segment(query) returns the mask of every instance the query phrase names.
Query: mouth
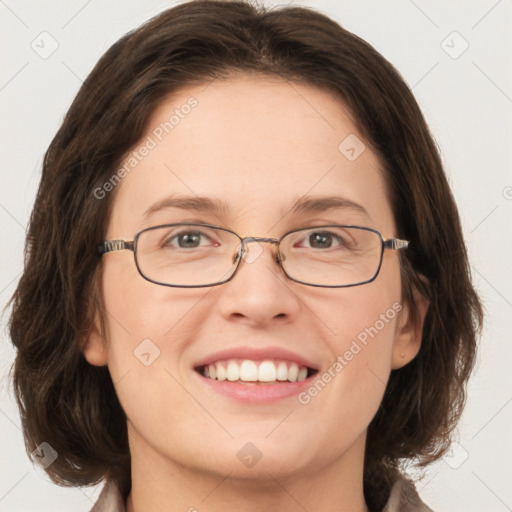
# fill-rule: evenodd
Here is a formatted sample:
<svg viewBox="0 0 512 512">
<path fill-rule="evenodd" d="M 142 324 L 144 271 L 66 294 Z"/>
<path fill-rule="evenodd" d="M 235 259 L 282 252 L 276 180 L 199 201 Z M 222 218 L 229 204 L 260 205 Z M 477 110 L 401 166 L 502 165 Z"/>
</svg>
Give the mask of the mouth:
<svg viewBox="0 0 512 512">
<path fill-rule="evenodd" d="M 312 377 L 319 371 L 312 367 L 300 364 L 296 362 L 284 359 L 265 359 L 261 360 L 245 359 L 227 359 L 213 362 L 195 367 L 194 370 L 203 377 L 210 380 L 222 382 L 229 382 L 239 384 L 247 384 L 274 385 L 289 383 L 301 382 Z"/>
<path fill-rule="evenodd" d="M 222 396 L 231 401 L 234 400 L 240 403 L 261 404 L 276 402 L 280 400 L 296 396 L 311 384 L 312 380 L 319 370 L 311 361 L 296 353 L 281 346 L 254 347 L 248 346 L 235 346 L 209 355 L 195 363 L 193 369 L 199 383 L 207 394 L 211 394 L 212 398 Z"/>
</svg>

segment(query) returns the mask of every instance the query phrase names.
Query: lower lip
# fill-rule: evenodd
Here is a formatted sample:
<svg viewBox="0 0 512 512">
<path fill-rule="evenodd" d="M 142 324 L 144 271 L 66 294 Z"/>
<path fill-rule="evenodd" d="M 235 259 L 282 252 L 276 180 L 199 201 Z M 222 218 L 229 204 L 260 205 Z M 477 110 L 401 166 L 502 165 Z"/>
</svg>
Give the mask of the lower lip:
<svg viewBox="0 0 512 512">
<path fill-rule="evenodd" d="M 284 382 L 272 384 L 253 382 L 242 383 L 227 381 L 220 381 L 205 377 L 195 372 L 202 381 L 213 390 L 218 393 L 235 399 L 241 402 L 252 403 L 266 403 L 273 402 L 296 395 L 306 388 L 311 385 L 312 377 L 299 382 Z"/>
</svg>

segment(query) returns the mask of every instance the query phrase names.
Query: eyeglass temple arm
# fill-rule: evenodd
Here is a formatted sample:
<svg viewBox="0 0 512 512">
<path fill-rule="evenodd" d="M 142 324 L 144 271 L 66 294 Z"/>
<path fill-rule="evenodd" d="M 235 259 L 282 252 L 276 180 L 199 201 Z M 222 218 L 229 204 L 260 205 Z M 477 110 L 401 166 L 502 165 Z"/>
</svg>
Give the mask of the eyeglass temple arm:
<svg viewBox="0 0 512 512">
<path fill-rule="evenodd" d="M 393 239 L 385 240 L 384 243 L 384 248 L 389 248 L 393 250 L 397 250 L 405 248 L 407 248 L 410 242 L 409 241 L 396 238 L 391 238 Z"/>
<path fill-rule="evenodd" d="M 108 240 L 99 245 L 99 254 L 102 255 L 106 253 L 123 250 L 134 250 L 134 241 L 114 240 Z"/>
</svg>

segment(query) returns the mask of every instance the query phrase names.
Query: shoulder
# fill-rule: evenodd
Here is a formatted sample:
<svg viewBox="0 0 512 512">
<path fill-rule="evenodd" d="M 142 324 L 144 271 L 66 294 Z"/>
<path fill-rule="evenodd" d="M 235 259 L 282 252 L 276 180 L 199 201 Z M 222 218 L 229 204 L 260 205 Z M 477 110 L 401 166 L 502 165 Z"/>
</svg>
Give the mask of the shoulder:
<svg viewBox="0 0 512 512">
<path fill-rule="evenodd" d="M 409 480 L 405 478 L 401 478 L 396 481 L 392 488 L 389 499 L 382 512 L 433 512 L 433 510 L 423 503 L 418 495 L 413 483 Z"/>
<path fill-rule="evenodd" d="M 116 485 L 112 482 L 107 481 L 104 486 L 95 504 L 90 512 L 126 512 L 124 501 Z"/>
</svg>

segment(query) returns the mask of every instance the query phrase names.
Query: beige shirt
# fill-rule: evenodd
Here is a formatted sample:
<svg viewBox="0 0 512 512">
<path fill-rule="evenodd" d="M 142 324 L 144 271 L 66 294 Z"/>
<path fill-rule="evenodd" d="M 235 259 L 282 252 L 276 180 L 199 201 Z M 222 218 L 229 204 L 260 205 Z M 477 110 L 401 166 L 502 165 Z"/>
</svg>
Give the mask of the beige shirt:
<svg viewBox="0 0 512 512">
<path fill-rule="evenodd" d="M 417 493 L 414 487 L 409 481 L 403 479 L 397 481 L 393 487 L 388 502 L 382 512 L 434 512 L 422 502 Z M 111 483 L 107 483 L 104 487 L 95 505 L 90 512 L 126 512 L 125 505 L 121 496 L 116 486 Z"/>
</svg>

